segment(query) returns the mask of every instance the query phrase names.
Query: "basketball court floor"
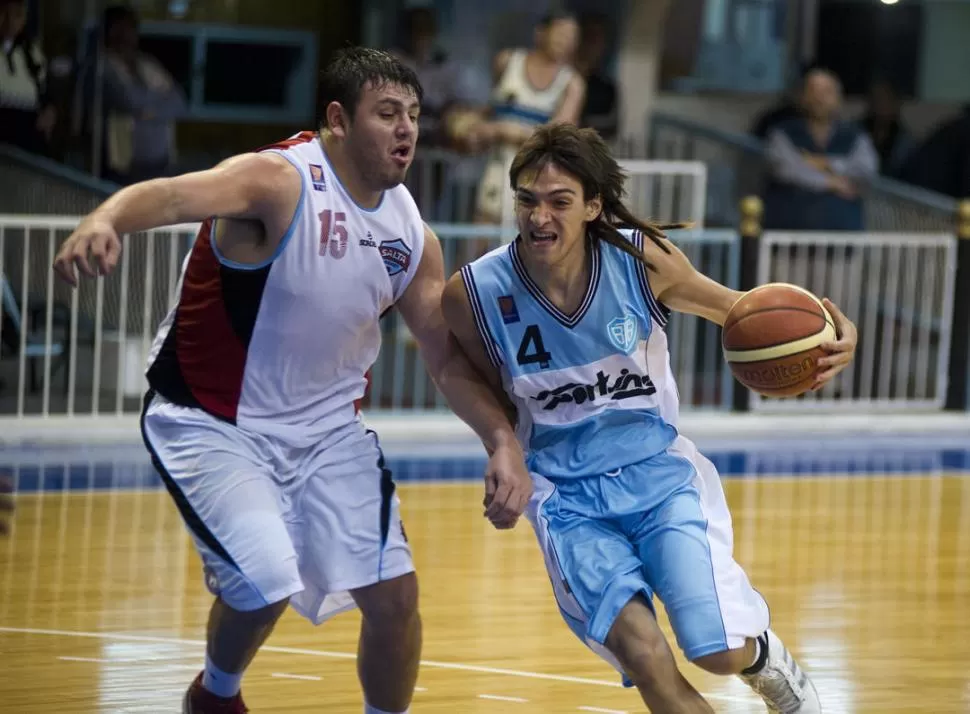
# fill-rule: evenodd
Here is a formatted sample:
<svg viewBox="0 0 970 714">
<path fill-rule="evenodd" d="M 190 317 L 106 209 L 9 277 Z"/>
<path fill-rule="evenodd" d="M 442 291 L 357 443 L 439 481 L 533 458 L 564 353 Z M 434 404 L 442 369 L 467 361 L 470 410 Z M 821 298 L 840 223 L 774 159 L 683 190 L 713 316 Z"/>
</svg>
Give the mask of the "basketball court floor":
<svg viewBox="0 0 970 714">
<path fill-rule="evenodd" d="M 967 453 L 885 441 L 870 444 L 857 440 L 845 446 L 763 444 L 759 450 L 709 453 L 722 471 L 736 527 L 736 555 L 771 606 L 773 626 L 814 676 L 827 712 L 859 714 L 970 712 L 970 483 Z M 0 449 L 0 469 L 13 473 L 20 492 L 14 532 L 0 543 L 0 711 L 22 714 L 58 712 L 177 712 L 184 689 L 201 667 L 205 618 L 210 599 L 203 586 L 197 558 L 174 508 L 138 447 L 66 446 Z M 495 532 L 481 516 L 480 461 L 475 459 L 391 458 L 419 571 L 425 635 L 424 658 L 412 711 L 449 713 L 644 712 L 635 691 L 623 689 L 613 671 L 576 641 L 558 615 L 531 529 L 525 521 L 513 532 Z M 253 712 L 361 712 L 361 697 L 355 678 L 356 613 L 345 614 L 316 629 L 288 612 L 244 680 L 244 694 Z M 707 676 L 679 658 L 686 674 L 720 712 L 764 712 L 764 706 L 736 679 Z"/>
</svg>

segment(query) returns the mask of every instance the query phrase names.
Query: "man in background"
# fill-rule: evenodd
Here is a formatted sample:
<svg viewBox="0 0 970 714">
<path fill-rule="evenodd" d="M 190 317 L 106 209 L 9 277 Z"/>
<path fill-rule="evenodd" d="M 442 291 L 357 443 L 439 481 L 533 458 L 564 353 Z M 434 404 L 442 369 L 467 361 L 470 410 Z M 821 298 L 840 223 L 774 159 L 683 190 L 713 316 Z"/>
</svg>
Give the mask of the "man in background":
<svg viewBox="0 0 970 714">
<path fill-rule="evenodd" d="M 857 126 L 839 119 L 842 97 L 841 82 L 832 72 L 815 68 L 806 75 L 801 96 L 802 115 L 780 122 L 768 133 L 767 150 L 769 180 L 765 195 L 765 228 L 788 230 L 862 230 L 864 226 L 862 191 L 878 172 L 878 158 L 870 138 Z"/>
</svg>

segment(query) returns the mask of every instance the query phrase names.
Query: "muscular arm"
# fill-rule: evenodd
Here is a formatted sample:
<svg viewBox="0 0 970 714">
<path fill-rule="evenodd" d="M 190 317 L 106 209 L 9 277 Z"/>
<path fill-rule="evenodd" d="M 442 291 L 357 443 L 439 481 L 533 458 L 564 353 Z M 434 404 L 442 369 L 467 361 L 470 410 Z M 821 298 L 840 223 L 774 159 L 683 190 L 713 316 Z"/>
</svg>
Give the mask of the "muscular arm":
<svg viewBox="0 0 970 714">
<path fill-rule="evenodd" d="M 176 177 L 150 180 L 130 186 L 113 195 L 89 216 L 90 220 L 107 222 L 118 233 L 135 232 L 161 226 L 200 221 L 213 216 L 251 219 L 263 222 L 269 237 L 279 239 L 296 209 L 301 193 L 301 179 L 297 170 L 285 159 L 275 154 L 251 153 L 233 157 L 208 170 L 184 174 Z"/>
<path fill-rule="evenodd" d="M 85 218 L 60 248 L 54 260 L 54 269 L 64 281 L 77 286 L 77 269 L 87 276 L 105 275 L 113 270 L 121 254 L 122 246 L 119 235 L 174 224 L 199 221 L 215 216 L 259 223 L 261 231 L 249 231 L 260 239 L 263 249 L 274 250 L 284 235 L 302 197 L 302 181 L 298 170 L 280 155 L 268 154 L 243 154 L 227 160 L 209 170 L 135 184 L 116 193 Z M 241 233 L 228 236 L 223 231 L 218 238 L 221 248 L 230 254 L 247 238 Z"/>
<path fill-rule="evenodd" d="M 651 241 L 645 241 L 644 254 L 646 260 L 657 269 L 648 272 L 648 280 L 654 296 L 672 310 L 699 316 L 723 327 L 731 307 L 744 293 L 728 288 L 697 271 L 680 249 L 667 239 L 662 239 L 669 253 L 663 251 Z"/>
<path fill-rule="evenodd" d="M 442 308 L 442 296 L 445 285 L 441 246 L 435 234 L 426 226 L 424 251 L 417 272 L 398 304 L 402 316 L 415 337 L 431 377 L 448 402 L 452 411 L 475 431 L 490 455 L 501 446 L 517 446 L 514 432 L 502 404 L 496 397 L 486 377 L 472 363 L 449 329 Z"/>
</svg>

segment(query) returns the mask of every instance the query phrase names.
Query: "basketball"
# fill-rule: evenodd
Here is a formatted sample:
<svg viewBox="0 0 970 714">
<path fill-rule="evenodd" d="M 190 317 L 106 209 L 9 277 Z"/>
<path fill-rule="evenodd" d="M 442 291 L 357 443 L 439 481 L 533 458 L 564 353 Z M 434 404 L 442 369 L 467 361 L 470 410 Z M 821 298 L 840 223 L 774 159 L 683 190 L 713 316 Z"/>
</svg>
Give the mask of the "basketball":
<svg viewBox="0 0 970 714">
<path fill-rule="evenodd" d="M 749 291 L 732 306 L 723 327 L 722 336 L 722 349 L 734 377 L 746 387 L 763 396 L 779 398 L 800 395 L 811 388 L 818 370 L 818 359 L 826 355 L 819 344 L 836 339 L 836 330 L 831 316 L 817 297 L 807 290 L 786 283 L 770 283 Z"/>
</svg>

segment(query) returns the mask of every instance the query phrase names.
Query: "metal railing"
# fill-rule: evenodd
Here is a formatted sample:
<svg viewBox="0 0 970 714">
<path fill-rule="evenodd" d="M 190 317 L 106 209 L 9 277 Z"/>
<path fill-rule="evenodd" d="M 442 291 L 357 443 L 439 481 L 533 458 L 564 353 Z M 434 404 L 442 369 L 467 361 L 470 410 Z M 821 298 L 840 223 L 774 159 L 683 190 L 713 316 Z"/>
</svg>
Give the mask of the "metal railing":
<svg viewBox="0 0 970 714">
<path fill-rule="evenodd" d="M 689 222 L 699 228 L 705 225 L 705 201 L 708 167 L 699 161 L 660 161 L 636 159 L 624 159 L 619 162 L 628 175 L 627 202 L 637 215 L 662 222 Z M 433 222 L 462 223 L 474 220 L 478 188 L 485 166 L 485 157 L 464 155 L 438 149 L 421 150 L 411 166 L 406 182 L 425 219 Z M 506 218 L 511 219 L 511 189 L 509 189 L 509 214 Z"/>
<path fill-rule="evenodd" d="M 194 225 L 174 226 L 123 237 L 122 261 L 111 275 L 81 282 L 76 290 L 57 281 L 50 267 L 56 248 L 80 219 L 0 216 L 0 273 L 3 277 L 4 311 L 18 317 L 0 327 L 0 343 L 7 346 L 0 364 L 0 379 L 7 383 L 0 393 L 0 419 L 57 415 L 84 418 L 138 413 L 146 385 L 143 373 L 154 333 L 176 297 L 175 291 L 181 267 L 198 227 Z M 432 384 L 407 327 L 393 311 L 383 320 L 384 350 L 371 372 L 372 384 L 364 403 L 368 410 L 421 411 L 445 409 L 444 400 Z M 730 405 L 730 375 L 720 357 L 718 328 L 697 318 L 676 313 L 668 326 L 672 366 L 679 382 L 681 397 L 687 407 L 726 408 Z M 694 263 L 713 278 L 730 286 L 737 286 L 739 239 L 734 231 L 680 231 L 671 235 Z M 448 275 L 480 251 L 491 249 L 508 238 L 499 227 L 436 223 L 433 227 L 441 240 Z"/>
<path fill-rule="evenodd" d="M 736 226 L 739 220 L 738 206 L 743 196 L 762 195 L 766 177 L 763 142 L 751 136 L 728 132 L 681 118 L 656 113 L 651 118 L 649 146 L 640 148 L 632 145 L 625 147 L 627 155 L 635 155 L 638 150 L 657 160 L 688 160 L 705 162 L 709 167 L 707 203 L 708 226 Z M 958 202 L 949 197 L 879 176 L 870 186 L 864 198 L 866 230 L 880 232 L 946 232 L 952 230 Z"/>
<path fill-rule="evenodd" d="M 98 179 L 59 163 L 21 150 L 12 146 L 0 143 L 0 214 L 17 214 L 67 216 L 83 215 L 92 210 L 118 189 L 118 185 Z"/>
<path fill-rule="evenodd" d="M 828 297 L 855 322 L 860 333 L 854 368 L 844 370 L 827 388 L 792 399 L 753 398 L 753 410 L 799 410 L 822 407 L 829 408 L 875 410 L 880 408 L 941 409 L 945 400 L 957 258 L 957 240 L 952 234 L 788 233 L 765 232 L 760 240 L 756 283 L 783 282 L 798 284 L 819 296 Z"/>
</svg>

